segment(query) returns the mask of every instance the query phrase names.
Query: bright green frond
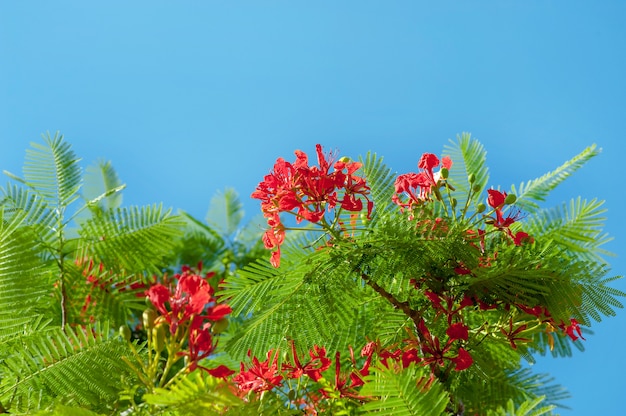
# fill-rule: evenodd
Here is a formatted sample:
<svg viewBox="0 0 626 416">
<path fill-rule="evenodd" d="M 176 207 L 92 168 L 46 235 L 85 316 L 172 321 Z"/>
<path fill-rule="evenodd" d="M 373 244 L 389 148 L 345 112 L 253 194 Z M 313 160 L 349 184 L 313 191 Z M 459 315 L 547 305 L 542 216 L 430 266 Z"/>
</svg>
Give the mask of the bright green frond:
<svg viewBox="0 0 626 416">
<path fill-rule="evenodd" d="M 572 255 L 587 261 L 603 261 L 602 255 L 612 254 L 599 247 L 612 239 L 602 232 L 605 219 L 603 215 L 606 211 L 603 207 L 603 202 L 595 199 L 590 201 L 579 199 L 571 200 L 569 204 L 547 210 L 540 211 L 530 219 L 525 227 L 533 237 L 546 241 L 551 241 Z"/>
<path fill-rule="evenodd" d="M 13 411 L 29 411 L 35 405 L 40 408 L 56 398 L 63 398 L 65 404 L 78 404 L 84 406 L 90 406 L 95 410 L 100 409 L 117 399 L 120 388 L 120 376 L 130 377 L 129 370 L 119 357 L 129 354 L 128 347 L 116 337 L 111 337 L 109 328 L 81 328 L 61 330 L 54 326 L 34 336 L 22 338 L 23 346 L 14 350 L 0 365 L 3 377 L 0 383 L 0 401 Z M 34 403 L 32 399 L 33 395 L 40 398 L 41 403 Z"/>
<path fill-rule="evenodd" d="M 69 144 L 63 140 L 63 136 L 57 133 L 54 137 L 44 136 L 45 144 L 31 143 L 32 148 L 27 150 L 25 162 L 23 169 L 25 182 L 46 200 L 50 206 L 62 209 L 78 198 L 78 191 L 81 186 L 81 169 L 78 164 L 80 160 L 76 157 Z"/>
<path fill-rule="evenodd" d="M 486 416 L 538 416 L 551 415 L 556 406 L 551 405 L 539 407 L 546 398 L 542 396 L 533 399 L 529 399 L 518 406 L 516 406 L 513 400 L 508 400 L 506 407 L 502 407 L 495 411 L 489 411 Z"/>
<path fill-rule="evenodd" d="M 430 372 L 424 367 L 411 366 L 398 374 L 394 371 L 386 368 L 373 368 L 371 374 L 365 378 L 366 382 L 361 391 L 362 395 L 376 395 L 380 398 L 366 403 L 361 410 L 365 413 L 374 413 L 382 415 L 398 416 L 403 415 L 430 415 L 434 416 L 445 414 L 446 408 L 449 402 L 449 397 L 442 384 L 435 380 L 430 380 Z"/>
<path fill-rule="evenodd" d="M 159 388 L 152 393 L 144 395 L 143 399 L 153 407 L 152 415 L 169 414 L 196 416 L 223 414 L 226 409 L 234 407 L 243 403 L 231 390 L 226 382 L 208 375 L 203 371 L 196 371 L 178 379 L 169 389 Z"/>
<path fill-rule="evenodd" d="M 0 203 L 0 209 L 2 209 L 2 216 L 4 223 L 4 232 L 10 232 L 16 227 L 26 227 L 38 236 L 37 241 L 48 241 L 54 237 L 54 214 L 43 198 L 37 195 L 31 190 L 14 185 L 9 184 L 7 187 L 2 189 L 4 195 Z"/>
<path fill-rule="evenodd" d="M 26 314 L 35 307 L 40 306 L 49 302 L 49 295 L 52 289 L 50 275 L 40 256 L 40 248 L 41 244 L 36 226 L 29 226 L 26 222 L 32 219 L 28 212 L 20 211 L 13 211 L 8 217 L 4 214 L 10 209 L 5 207 L 0 207 L 0 311 L 6 311 L 10 310 L 15 314 Z"/>
<path fill-rule="evenodd" d="M 552 383 L 553 379 L 544 374 L 533 374 L 530 369 L 524 368 L 514 371 L 507 371 L 496 374 L 489 374 L 483 384 L 475 381 L 465 380 L 458 390 L 459 397 L 465 405 L 466 412 L 470 414 L 481 413 L 489 409 L 495 410 L 499 407 L 507 406 L 508 401 L 512 398 L 515 406 L 522 406 L 525 401 L 540 398 L 544 399 L 543 404 L 550 406 L 560 406 L 560 402 L 570 397 L 568 392 L 560 386 Z"/>
<path fill-rule="evenodd" d="M 453 164 L 449 172 L 448 182 L 456 189 L 455 194 L 457 198 L 468 195 L 473 186 L 478 187 L 481 191 L 485 190 L 489 178 L 489 174 L 486 162 L 486 152 L 483 146 L 468 133 L 464 133 L 454 141 L 450 140 L 450 144 L 444 147 L 444 155 L 449 155 L 452 160 Z M 473 200 L 479 200 L 481 193 L 472 192 Z M 462 198 L 458 200 L 458 206 L 463 207 L 467 200 Z M 471 185 L 468 178 L 470 174 L 474 174 L 474 181 Z"/>
<path fill-rule="evenodd" d="M 212 198 L 205 218 L 207 223 L 214 229 L 224 236 L 230 236 L 236 231 L 241 224 L 244 215 L 243 206 L 236 191 L 231 188 L 227 188 L 223 191 L 218 191 Z"/>
<path fill-rule="evenodd" d="M 383 162 L 383 158 L 378 156 L 374 153 L 368 152 L 364 160 L 360 159 L 363 164 L 362 170 L 368 185 L 371 190 L 371 198 L 374 203 L 374 219 L 383 212 L 387 211 L 389 207 L 393 204 L 391 199 L 394 193 L 394 184 L 396 176 Z"/>
<path fill-rule="evenodd" d="M 83 223 L 79 232 L 89 253 L 94 255 L 109 267 L 117 266 L 129 272 L 140 272 L 145 271 L 158 272 L 164 259 L 175 246 L 175 237 L 179 236 L 182 223 L 179 217 L 171 215 L 169 210 L 165 212 L 161 206 L 154 205 L 145 207 L 120 208 L 112 211 L 103 216 L 95 217 Z"/>
<path fill-rule="evenodd" d="M 549 172 L 538 178 L 525 183 L 521 183 L 517 189 L 513 184 L 511 187 L 512 191 L 517 197 L 516 205 L 523 210 L 530 213 L 537 211 L 539 208 L 538 202 L 544 201 L 550 192 L 592 158 L 600 153 L 595 144 L 586 148 L 582 152 L 553 171 Z"/>
</svg>

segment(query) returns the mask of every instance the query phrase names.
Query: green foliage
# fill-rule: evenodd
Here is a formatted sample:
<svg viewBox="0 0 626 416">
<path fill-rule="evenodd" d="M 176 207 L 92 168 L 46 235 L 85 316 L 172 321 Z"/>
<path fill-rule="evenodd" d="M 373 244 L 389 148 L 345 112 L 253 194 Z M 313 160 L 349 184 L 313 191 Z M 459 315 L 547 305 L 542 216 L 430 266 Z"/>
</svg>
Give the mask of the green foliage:
<svg viewBox="0 0 626 416">
<path fill-rule="evenodd" d="M 536 408 L 541 405 L 544 400 L 544 397 L 539 397 L 537 398 L 528 400 L 516 407 L 513 400 L 508 400 L 506 407 L 501 407 L 496 411 L 489 411 L 487 415 L 490 416 L 532 416 L 553 415 L 552 410 L 554 410 L 555 406 L 543 406 Z"/>
<path fill-rule="evenodd" d="M 487 154 L 483 146 L 477 141 L 472 139 L 469 133 L 464 133 L 454 141 L 450 140 L 450 144 L 444 146 L 444 154 L 450 156 L 453 161 L 452 167 L 450 170 L 449 183 L 462 195 L 470 195 L 471 202 L 476 203 L 481 200 L 481 196 L 487 187 L 489 176 L 488 168 L 486 164 L 487 158 Z M 470 202 L 467 198 L 458 200 L 459 206 L 464 206 Z M 469 178 L 471 173 L 474 179 L 470 184 Z M 478 192 L 471 189 L 474 187 L 478 188 Z"/>
<path fill-rule="evenodd" d="M 243 204 L 234 190 L 228 188 L 213 197 L 204 221 L 182 211 L 178 216 L 160 206 L 122 207 L 123 185 L 110 163 L 102 161 L 82 172 L 80 160 L 59 134 L 28 150 L 22 178 L 7 172 L 13 181 L 3 188 L 0 203 L 0 410 L 13 413 L 87 415 L 303 414 L 309 404 L 328 414 L 462 414 L 538 416 L 549 414 L 569 396 L 547 376 L 534 374 L 523 362 L 533 362 L 534 353 L 570 356 L 572 348 L 582 349 L 581 337 L 590 333 L 586 326 L 616 313 L 625 294 L 611 286 L 618 277 L 607 277 L 603 201 L 577 199 L 560 207 L 544 209 L 540 204 L 552 190 L 599 152 L 593 146 L 542 177 L 511 188 L 518 201 L 484 208 L 489 180 L 485 148 L 465 133 L 443 149 L 454 160 L 447 181 L 442 172 L 426 197 L 400 209 L 392 199 L 396 192 L 396 176 L 375 153 L 367 153 L 357 173 L 363 175 L 371 193 L 355 192 L 375 204 L 369 219 L 366 199 L 361 210 L 341 200 L 355 190 L 341 189 L 322 220 L 285 233 L 280 268 L 269 265 L 261 236 L 265 225 L 256 219 L 244 224 Z M 207 320 L 204 334 L 218 340 L 218 350 L 200 362 L 195 362 L 209 347 L 198 340 L 192 357 L 190 333 L 198 328 L 165 322 L 168 310 L 148 311 L 158 318 L 141 328 L 144 291 L 157 281 L 167 286 L 182 265 L 197 265 L 215 275 L 209 297 L 216 293 L 203 313 L 228 304 L 233 310 L 228 323 Z M 276 387 L 243 393 L 232 377 L 216 378 L 206 373 L 221 364 L 237 370 L 240 364 L 265 383 L 273 371 L 302 371 L 300 379 L 278 379 Z M 252 357 L 267 357 L 264 367 Z M 114 334 L 120 325 L 126 340 Z"/>
<path fill-rule="evenodd" d="M 124 383 L 134 376 L 121 357 L 129 355 L 128 346 L 117 339 L 109 328 L 135 320 L 141 305 L 136 295 L 139 288 L 152 278 L 147 273 L 157 272 L 175 245 L 171 240 L 179 234 L 181 221 L 159 207 L 121 208 L 116 195 L 123 187 L 109 164 L 101 164 L 99 168 L 104 179 L 100 194 L 81 194 L 83 180 L 79 160 L 61 135 L 43 137 L 45 144 L 34 144 L 27 152 L 23 178 L 4 172 L 20 185 L 10 184 L 3 188 L 0 204 L 0 352 L 0 406 L 13 412 L 30 412 L 45 408 L 52 412 L 79 414 L 80 408 L 111 413 Z"/>
<path fill-rule="evenodd" d="M 392 416 L 401 415 L 413 415 L 426 414 L 435 416 L 445 414 L 446 408 L 449 402 L 448 394 L 441 383 L 430 378 L 429 371 L 422 367 L 411 366 L 399 374 L 386 368 L 375 368 L 372 374 L 366 378 L 368 382 L 360 392 L 365 395 L 375 395 L 381 398 L 366 403 L 361 410 L 365 413 L 373 413 Z"/>
<path fill-rule="evenodd" d="M 495 223 L 495 210 L 479 213 L 478 206 L 485 198 L 489 178 L 484 147 L 465 134 L 444 150 L 454 159 L 447 187 L 435 201 L 414 207 L 409 218 L 389 202 L 394 192 L 394 176 L 376 155 L 367 154 L 362 170 L 371 188 L 375 209 L 373 221 L 357 223 L 353 232 L 346 228 L 351 237 L 337 238 L 330 229 L 324 234 L 306 228 L 298 238 L 288 232 L 279 269 L 261 263 L 251 264 L 227 279 L 223 295 L 238 313 L 249 317 L 241 331 L 226 344 L 226 349 L 241 359 L 249 351 L 258 356 L 271 349 L 285 350 L 293 339 L 300 353 L 315 345 L 325 345 L 339 351 L 361 346 L 368 340 L 377 340 L 382 345 L 400 345 L 421 318 L 433 333 L 444 334 L 449 325 L 424 292 L 439 293 L 458 303 L 465 295 L 474 305 L 463 310 L 463 319 L 470 327 L 470 340 L 465 345 L 475 362 L 468 370 L 441 376 L 426 395 L 410 389 L 404 374 L 375 370 L 382 384 L 366 384 L 361 391 L 386 397 L 385 388 L 396 395 L 367 403 L 363 408 L 390 414 L 425 414 L 424 409 L 437 409 L 432 415 L 463 407 L 470 412 L 518 412 L 510 414 L 545 414 L 568 395 L 544 377 L 522 369 L 521 359 L 532 362 L 532 353 L 550 350 L 557 355 L 570 355 L 572 346 L 582 348 L 581 342 L 563 333 L 571 318 L 586 325 L 604 315 L 613 316 L 624 293 L 609 286 L 615 278 L 605 278 L 604 251 L 598 247 L 609 239 L 602 232 L 601 201 L 573 201 L 568 208 L 540 210 L 538 204 L 548 193 L 598 152 L 592 146 L 553 172 L 520 186 L 516 204 L 503 207 L 503 218 L 522 209 L 529 215 L 521 227 L 519 222 L 510 226 L 510 236 L 504 230 L 493 229 L 483 248 L 468 249 L 467 229 L 481 217 Z M 513 244 L 512 237 L 522 230 L 533 236 L 533 244 Z M 521 307 L 549 309 L 551 319 L 531 314 Z M 432 221 L 436 216 L 449 220 L 440 231 Z M 459 265 L 472 273 L 458 274 Z M 498 253 L 488 259 L 484 253 Z M 493 307 L 484 309 L 478 303 Z"/>
<path fill-rule="evenodd" d="M 144 399 L 147 404 L 155 406 L 151 411 L 151 415 L 187 415 L 194 416 L 219 414 L 230 408 L 234 408 L 243 404 L 233 393 L 224 381 L 212 377 L 201 371 L 191 373 L 180 379 L 168 389 L 158 388 L 152 393 L 144 395 Z"/>
<path fill-rule="evenodd" d="M 55 326 L 48 326 L 37 332 L 20 337 L 10 343 L 11 351 L 3 360 L 2 383 L 0 390 L 0 402 L 9 404 L 12 411 L 25 412 L 44 407 L 52 402 L 54 397 L 62 397 L 66 404 L 76 404 L 104 411 L 108 404 L 114 402 L 119 391 L 119 381 L 107 375 L 130 376 L 129 369 L 119 360 L 120 356 L 128 353 L 127 346 L 111 336 L 107 327 L 83 328 L 61 330 Z"/>
<path fill-rule="evenodd" d="M 600 151 L 595 144 L 586 148 L 582 152 L 563 164 L 552 172 L 549 172 L 536 179 L 521 183 L 517 189 L 513 184 L 511 190 L 517 197 L 516 205 L 528 213 L 533 213 L 540 209 L 538 202 L 544 201 L 550 192 L 556 188 L 561 183 L 579 169 L 592 158 L 598 155 Z"/>
</svg>

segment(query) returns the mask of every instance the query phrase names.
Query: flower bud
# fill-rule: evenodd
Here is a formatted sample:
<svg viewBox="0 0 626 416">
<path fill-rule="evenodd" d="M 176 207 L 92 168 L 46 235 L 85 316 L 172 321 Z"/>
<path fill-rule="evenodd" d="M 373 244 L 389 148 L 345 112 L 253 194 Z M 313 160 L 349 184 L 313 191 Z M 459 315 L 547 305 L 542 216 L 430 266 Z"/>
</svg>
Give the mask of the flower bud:
<svg viewBox="0 0 626 416">
<path fill-rule="evenodd" d="M 142 318 L 142 320 L 144 328 L 146 331 L 151 330 L 154 326 L 154 322 L 157 317 L 157 313 L 154 309 L 150 308 L 148 308 L 143 311 Z"/>
<path fill-rule="evenodd" d="M 350 158 L 345 156 L 337 160 L 344 163 L 348 163 L 350 162 Z"/>
<path fill-rule="evenodd" d="M 504 203 L 508 205 L 514 204 L 516 201 L 516 195 L 512 194 L 508 194 L 505 199 Z"/>
<path fill-rule="evenodd" d="M 212 324 L 211 328 L 213 333 L 215 334 L 219 334 L 223 332 L 227 329 L 229 322 L 227 318 L 222 318 Z"/>
<path fill-rule="evenodd" d="M 152 346 L 155 352 L 159 353 L 162 352 L 165 346 L 165 329 L 164 325 L 156 325 L 152 330 Z"/>
<path fill-rule="evenodd" d="M 476 208 L 476 210 L 479 214 L 480 213 L 484 212 L 486 208 L 485 204 L 481 203 L 479 203 Z"/>
<path fill-rule="evenodd" d="M 473 185 L 472 190 L 473 192 L 478 193 L 480 192 L 482 188 L 481 187 L 479 184 L 475 184 L 477 185 Z"/>
<path fill-rule="evenodd" d="M 457 200 L 456 198 L 452 198 L 451 200 L 451 204 L 452 208 L 455 208 L 457 205 Z"/>
<path fill-rule="evenodd" d="M 475 175 L 474 173 L 470 173 L 468 177 L 468 180 L 470 184 L 473 184 L 474 183 L 476 178 L 475 179 Z"/>
<path fill-rule="evenodd" d="M 121 325 L 118 331 L 121 338 L 126 341 L 129 341 L 131 337 L 131 332 L 130 328 L 126 325 Z"/>
<path fill-rule="evenodd" d="M 296 391 L 292 389 L 290 389 L 288 393 L 288 397 L 290 401 L 293 401 L 296 397 Z"/>
<path fill-rule="evenodd" d="M 441 177 L 445 179 L 447 179 L 449 175 L 449 170 L 447 168 L 443 167 L 442 167 L 440 171 Z"/>
</svg>

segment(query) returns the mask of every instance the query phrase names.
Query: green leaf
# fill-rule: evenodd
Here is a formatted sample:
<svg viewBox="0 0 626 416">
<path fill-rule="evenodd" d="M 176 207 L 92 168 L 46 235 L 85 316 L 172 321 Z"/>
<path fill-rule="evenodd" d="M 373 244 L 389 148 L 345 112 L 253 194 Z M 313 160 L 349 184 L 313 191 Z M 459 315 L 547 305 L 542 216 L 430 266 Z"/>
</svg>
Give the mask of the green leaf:
<svg viewBox="0 0 626 416">
<path fill-rule="evenodd" d="M 435 380 L 431 380 L 430 373 L 427 368 L 414 366 L 410 366 L 397 375 L 394 370 L 386 368 L 372 368 L 371 374 L 365 377 L 365 384 L 360 392 L 361 395 L 378 397 L 378 399 L 367 402 L 363 405 L 361 411 L 366 412 L 392 416 L 409 415 L 440 415 L 444 414 L 450 399 L 442 384 Z"/>
<path fill-rule="evenodd" d="M 168 388 L 156 388 L 153 393 L 146 394 L 142 397 L 147 403 L 156 407 L 158 412 L 174 412 L 179 415 L 217 415 L 244 403 L 241 399 L 234 395 L 228 384 L 223 380 L 209 376 L 204 371 L 197 370 L 180 378 Z"/>
<path fill-rule="evenodd" d="M 525 183 L 521 183 L 517 189 L 513 184 L 511 187 L 512 191 L 517 197 L 515 205 L 524 211 L 530 213 L 539 210 L 538 202 L 544 201 L 550 192 L 571 175 L 585 164 L 593 157 L 598 155 L 600 151 L 595 144 L 584 149 L 581 153 L 569 160 L 553 171 L 549 172 L 538 178 Z"/>
<path fill-rule="evenodd" d="M 83 406 L 89 406 L 96 410 L 105 408 L 107 404 L 116 400 L 121 389 L 120 377 L 133 377 L 120 357 L 130 353 L 126 344 L 121 342 L 106 326 L 101 328 L 79 328 L 71 329 L 67 327 L 64 331 L 57 327 L 52 327 L 31 336 L 21 338 L 22 348 L 16 349 L 1 363 L 0 370 L 3 375 L 0 385 L 0 402 L 15 411 L 26 412 L 44 407 L 58 397 L 64 399 L 65 404 L 77 404 Z"/>
<path fill-rule="evenodd" d="M 244 214 L 243 205 L 234 189 L 230 188 L 226 188 L 223 192 L 219 191 L 215 194 L 211 200 L 209 208 L 205 218 L 208 224 L 224 236 L 230 236 L 236 231 L 241 224 Z"/>
<path fill-rule="evenodd" d="M 56 133 L 54 137 L 44 136 L 45 144 L 31 143 L 32 149 L 28 149 L 23 170 L 25 182 L 46 200 L 49 205 L 58 209 L 62 210 L 79 197 L 78 192 L 81 186 L 81 169 L 78 164 L 80 160 L 76 157 L 69 144 L 63 140 L 63 136 Z"/>
<path fill-rule="evenodd" d="M 87 204 L 92 210 L 97 209 L 100 211 L 109 211 L 120 207 L 122 203 L 122 196 L 121 192 L 125 187 L 118 176 L 110 161 L 99 160 L 96 165 L 89 166 L 86 170 L 84 180 L 85 184 L 83 192 L 83 196 L 87 200 Z"/>
<path fill-rule="evenodd" d="M 454 194 L 458 201 L 458 206 L 461 207 L 465 206 L 471 188 L 475 186 L 479 188 L 481 192 L 472 192 L 472 201 L 480 201 L 480 197 L 485 190 L 489 179 L 489 173 L 486 164 L 486 152 L 483 146 L 468 133 L 463 133 L 460 137 L 457 136 L 456 142 L 451 140 L 449 145 L 444 146 L 444 155 L 449 155 L 453 163 L 449 172 L 448 183 L 455 188 Z M 470 184 L 469 179 L 471 173 L 474 177 L 474 182 Z"/>
</svg>

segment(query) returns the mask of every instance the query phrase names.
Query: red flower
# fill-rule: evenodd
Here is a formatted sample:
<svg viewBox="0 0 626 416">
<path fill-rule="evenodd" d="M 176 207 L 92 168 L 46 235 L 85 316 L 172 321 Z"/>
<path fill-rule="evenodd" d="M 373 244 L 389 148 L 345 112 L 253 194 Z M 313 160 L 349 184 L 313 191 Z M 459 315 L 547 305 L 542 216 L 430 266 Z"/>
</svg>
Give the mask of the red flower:
<svg viewBox="0 0 626 416">
<path fill-rule="evenodd" d="M 521 246 L 523 242 L 527 242 L 531 243 L 535 240 L 533 238 L 529 236 L 530 235 L 522 231 L 518 231 L 513 238 L 514 242 L 516 246 Z"/>
<path fill-rule="evenodd" d="M 308 166 L 308 157 L 304 152 L 297 150 L 295 163 L 291 164 L 280 157 L 276 162 L 273 171 L 260 183 L 252 194 L 252 198 L 261 200 L 261 208 L 270 228 L 264 235 L 263 240 L 266 248 L 274 250 L 271 257 L 271 264 L 277 268 L 280 263 L 280 246 L 284 240 L 284 229 L 278 213 L 285 212 L 295 215 L 298 223 L 305 220 L 318 224 L 328 211 L 340 204 L 342 209 L 355 212 L 363 210 L 363 199 L 367 200 L 367 215 L 370 216 L 374 204 L 368 199 L 369 189 L 364 179 L 353 174 L 361 167 L 360 163 L 341 160 L 335 162 L 335 155 L 331 154 L 325 155 L 319 143 L 316 147 L 318 166 Z M 340 199 L 339 191 L 344 196 Z"/>
<path fill-rule="evenodd" d="M 418 350 L 416 348 L 412 348 L 403 352 L 401 357 L 402 363 L 403 368 L 407 368 L 412 362 L 419 362 L 422 360 L 419 356 Z"/>
<path fill-rule="evenodd" d="M 456 366 L 455 369 L 456 371 L 460 371 L 464 370 L 468 368 L 473 364 L 473 360 L 470 354 L 463 348 L 459 348 L 457 357 L 450 359 Z"/>
<path fill-rule="evenodd" d="M 235 373 L 234 371 L 227 367 L 223 365 L 219 365 L 219 366 L 213 369 L 203 368 L 205 367 L 198 367 L 206 371 L 212 376 L 218 378 L 225 378 Z"/>
<path fill-rule="evenodd" d="M 189 371 L 195 370 L 198 366 L 199 360 L 208 357 L 213 351 L 215 347 L 209 328 L 211 323 L 206 323 L 202 326 L 202 318 L 198 316 L 195 316 L 190 326 L 188 342 L 188 351 L 183 351 L 178 354 L 188 356 L 190 362 L 189 367 Z"/>
<path fill-rule="evenodd" d="M 498 191 L 493 189 L 488 189 L 488 204 L 495 210 L 496 218 L 492 222 L 495 227 L 500 228 L 506 228 L 515 222 L 516 218 L 509 216 L 506 218 L 503 217 L 503 213 L 502 209 L 505 203 L 507 193 Z"/>
<path fill-rule="evenodd" d="M 518 231 L 514 236 L 509 227 L 520 218 L 520 211 L 512 215 L 508 215 L 505 219 L 502 208 L 505 204 L 507 193 L 491 189 L 486 192 L 488 192 L 488 196 L 487 203 L 495 210 L 496 218 L 489 218 L 487 222 L 502 230 L 505 230 L 506 232 L 513 241 L 515 245 L 519 246 L 525 241 L 531 242 L 534 240 L 528 234 L 522 231 Z"/>
<path fill-rule="evenodd" d="M 173 295 L 169 288 L 161 284 L 155 284 L 145 293 L 155 307 L 169 324 L 171 334 L 175 333 L 179 325 L 188 321 L 194 316 L 200 314 L 209 303 L 214 302 L 213 294 L 213 290 L 210 284 L 200 276 L 192 273 L 189 269 L 185 269 L 182 275 L 176 275 L 178 281 Z M 217 308 L 221 317 L 230 312 L 225 312 L 226 308 L 230 309 L 230 307 L 224 305 Z"/>
<path fill-rule="evenodd" d="M 440 160 L 436 155 L 429 153 L 424 153 L 421 157 L 418 163 L 418 168 L 423 170 L 418 173 L 411 173 L 399 175 L 395 182 L 395 189 L 396 193 L 391 199 L 402 208 L 406 208 L 411 209 L 414 205 L 418 205 L 428 200 L 433 189 L 440 186 L 441 170 L 433 173 L 433 169 L 440 165 Z M 450 158 L 446 156 L 441 161 L 441 167 L 447 169 L 452 166 L 452 162 Z M 408 197 L 408 202 L 403 202 L 400 196 L 404 194 Z"/>
<path fill-rule="evenodd" d="M 251 390 L 255 392 L 269 391 L 275 387 L 280 386 L 283 378 L 279 373 L 277 363 L 277 358 L 278 354 L 275 354 L 272 363 L 271 361 L 273 350 L 267 352 L 267 360 L 261 363 L 256 357 L 253 358 L 251 367 L 246 371 L 243 363 L 241 363 L 240 373 L 232 380 L 237 384 L 240 391 L 245 393 Z"/>
<path fill-rule="evenodd" d="M 503 207 L 505 202 L 506 196 L 507 196 L 506 192 L 502 192 L 492 189 L 490 189 L 486 192 L 488 192 L 488 203 L 491 207 L 495 209 L 499 209 Z"/>
<path fill-rule="evenodd" d="M 578 340 L 579 337 L 584 340 L 586 339 L 582 336 L 582 332 L 580 327 L 579 324 L 576 319 L 572 318 L 570 320 L 570 325 L 561 324 L 560 327 L 570 338 L 574 341 Z"/>
<path fill-rule="evenodd" d="M 468 327 L 463 324 L 459 322 L 451 325 L 446 331 L 446 333 L 450 338 L 452 340 L 459 340 L 459 339 L 467 341 L 469 333 L 468 332 Z"/>
<path fill-rule="evenodd" d="M 292 341 L 292 354 L 294 362 L 294 366 L 288 363 L 283 364 L 283 370 L 290 371 L 287 377 L 290 378 L 298 378 L 305 374 L 317 382 L 322 377 L 321 372 L 326 370 L 330 367 L 332 360 L 326 357 L 326 352 L 325 348 L 316 345 L 309 353 L 311 360 L 307 364 L 302 365 L 299 359 L 296 351 L 295 342 Z"/>
<path fill-rule="evenodd" d="M 336 351 L 335 360 L 336 365 L 335 368 L 335 390 L 339 392 L 341 397 L 346 397 L 358 400 L 364 400 L 367 398 L 359 395 L 354 389 L 359 386 L 363 385 L 363 380 L 356 374 L 352 372 L 346 377 L 341 375 L 340 353 Z M 322 394 L 326 397 L 328 397 L 328 393 L 322 390 Z"/>
<path fill-rule="evenodd" d="M 521 325 L 514 329 L 513 322 L 512 318 L 510 318 L 509 329 L 507 332 L 504 328 L 501 328 L 501 332 L 506 336 L 509 341 L 512 348 L 517 349 L 516 341 L 519 342 L 528 342 L 532 341 L 532 339 L 519 337 L 518 334 L 519 334 L 527 329 L 527 325 L 525 324 Z"/>
</svg>

